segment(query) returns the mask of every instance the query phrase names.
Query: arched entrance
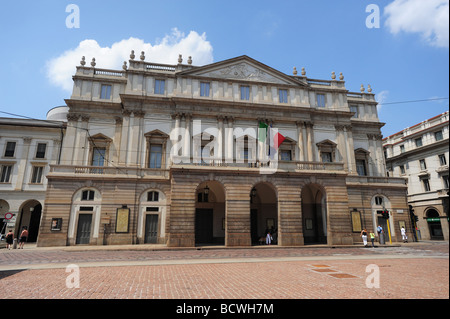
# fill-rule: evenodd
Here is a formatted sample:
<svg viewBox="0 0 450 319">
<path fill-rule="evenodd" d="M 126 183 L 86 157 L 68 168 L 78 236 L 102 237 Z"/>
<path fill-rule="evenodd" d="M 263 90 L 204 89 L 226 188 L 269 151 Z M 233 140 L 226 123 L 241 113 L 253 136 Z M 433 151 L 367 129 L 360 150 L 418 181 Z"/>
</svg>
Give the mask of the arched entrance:
<svg viewBox="0 0 450 319">
<path fill-rule="evenodd" d="M 439 217 L 439 213 L 434 209 L 429 209 L 426 213 L 428 227 L 430 235 L 430 239 L 433 240 L 444 240 L 444 238 L 442 228 L 441 221 Z"/>
<path fill-rule="evenodd" d="M 27 242 L 36 242 L 38 237 L 42 210 L 42 206 L 39 201 L 35 200 L 29 200 L 23 204 L 20 210 L 21 214 L 20 213 L 19 228 L 15 231 L 17 231 L 17 236 L 19 236 L 25 226 L 29 233 L 28 237 Z"/>
<path fill-rule="evenodd" d="M 224 245 L 225 241 L 225 191 L 221 183 L 214 181 L 207 181 L 202 183 L 197 187 L 196 194 L 195 230 L 195 245 Z"/>
<path fill-rule="evenodd" d="M 250 195 L 250 199 L 251 237 L 252 245 L 266 244 L 266 234 L 270 231 L 273 239 L 271 243 L 272 245 L 278 243 L 278 217 L 277 196 L 274 187 L 268 183 L 262 182 L 255 185 L 252 189 Z"/>
<path fill-rule="evenodd" d="M 319 185 L 313 184 L 308 184 L 302 188 L 301 203 L 302 201 L 302 216 L 303 224 L 304 244 L 327 244 L 327 222 L 326 199 L 325 193 Z"/>
<path fill-rule="evenodd" d="M 6 232 L 7 219 L 6 221 L 5 219 L 5 214 L 9 212 L 10 208 L 8 202 L 2 199 L 0 199 L 0 234 L 5 234 Z"/>
</svg>

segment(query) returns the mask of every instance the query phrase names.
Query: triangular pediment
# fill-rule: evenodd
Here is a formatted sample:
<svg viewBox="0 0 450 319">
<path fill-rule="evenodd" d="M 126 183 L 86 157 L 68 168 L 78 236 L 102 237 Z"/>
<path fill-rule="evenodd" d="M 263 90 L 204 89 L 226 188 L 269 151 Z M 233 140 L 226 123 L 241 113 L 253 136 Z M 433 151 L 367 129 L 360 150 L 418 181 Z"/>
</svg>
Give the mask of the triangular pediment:
<svg viewBox="0 0 450 319">
<path fill-rule="evenodd" d="M 332 141 L 328 139 L 321 141 L 315 144 L 319 147 L 333 147 L 333 148 L 337 146 L 337 144 Z"/>
<path fill-rule="evenodd" d="M 241 56 L 236 58 L 230 59 L 181 72 L 180 75 L 186 75 L 198 77 L 203 77 L 211 79 L 234 80 L 276 84 L 283 85 L 307 85 L 285 74 L 247 56 Z"/>
</svg>

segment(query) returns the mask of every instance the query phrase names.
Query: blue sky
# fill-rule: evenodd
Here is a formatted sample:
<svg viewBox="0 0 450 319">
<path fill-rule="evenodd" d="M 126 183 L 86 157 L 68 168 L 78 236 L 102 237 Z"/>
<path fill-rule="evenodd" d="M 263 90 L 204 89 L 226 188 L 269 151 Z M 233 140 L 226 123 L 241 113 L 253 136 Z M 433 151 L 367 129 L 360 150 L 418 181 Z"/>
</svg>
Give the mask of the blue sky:
<svg viewBox="0 0 450 319">
<path fill-rule="evenodd" d="M 358 92 L 361 84 L 370 84 L 378 100 L 385 103 L 445 98 L 449 96 L 448 0 L 367 0 L 265 1 L 167 0 L 163 1 L 43 0 L 38 1 L 10 1 L 3 3 L 0 15 L 0 34 L 2 70 L 0 111 L 44 119 L 48 110 L 63 103 L 71 95 L 62 82 L 70 81 L 82 55 L 86 55 L 87 63 L 96 53 L 97 67 L 121 69 L 122 62 L 129 59 L 129 44 L 146 48 L 146 61 L 170 63 L 175 64 L 179 52 L 185 57 L 192 55 L 194 66 L 246 55 L 287 74 L 292 74 L 293 67 L 305 68 L 309 78 L 330 79 L 332 71 L 344 73 L 347 90 Z M 383 135 L 387 136 L 448 110 L 448 99 L 428 101 L 379 105 L 379 119 L 387 124 L 382 128 Z M 79 7 L 80 28 L 67 28 L 65 19 L 71 14 L 65 11 L 68 4 L 75 4 Z M 375 4 L 380 10 L 379 28 L 367 28 L 365 19 L 374 12 L 365 12 L 368 4 Z M 136 46 L 135 50 L 139 55 L 141 48 Z"/>
</svg>

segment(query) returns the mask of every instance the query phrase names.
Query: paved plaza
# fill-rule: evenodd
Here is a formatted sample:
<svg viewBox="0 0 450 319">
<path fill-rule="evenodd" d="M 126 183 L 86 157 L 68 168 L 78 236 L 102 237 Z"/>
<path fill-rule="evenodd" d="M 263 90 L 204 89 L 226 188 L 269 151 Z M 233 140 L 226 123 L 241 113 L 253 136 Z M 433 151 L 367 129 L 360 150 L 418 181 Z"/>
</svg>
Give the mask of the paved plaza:
<svg viewBox="0 0 450 319">
<path fill-rule="evenodd" d="M 372 248 L 358 246 L 340 247 L 308 246 L 295 248 L 267 247 L 237 248 L 209 247 L 185 249 L 170 249 L 159 246 L 114 246 L 37 248 L 31 245 L 22 250 L 0 250 L 0 287 L 3 299 L 222 299 L 226 300 L 245 299 L 402 299 L 420 298 L 431 299 L 449 299 L 449 242 L 420 242 Z"/>
</svg>

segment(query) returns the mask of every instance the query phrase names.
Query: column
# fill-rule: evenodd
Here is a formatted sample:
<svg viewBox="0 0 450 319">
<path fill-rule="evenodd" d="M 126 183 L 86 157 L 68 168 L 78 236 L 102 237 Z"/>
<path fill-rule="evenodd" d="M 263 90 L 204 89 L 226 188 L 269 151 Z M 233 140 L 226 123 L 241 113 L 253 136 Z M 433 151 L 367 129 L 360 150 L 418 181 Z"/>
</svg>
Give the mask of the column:
<svg viewBox="0 0 450 319">
<path fill-rule="evenodd" d="M 308 122 L 306 123 L 307 139 L 307 143 L 308 157 L 308 161 L 312 162 L 315 161 L 316 161 L 314 141 L 313 124 L 314 123 Z"/>
<path fill-rule="evenodd" d="M 345 140 L 347 143 L 346 148 L 347 146 L 347 150 L 348 168 L 348 172 L 351 174 L 357 174 L 356 165 L 356 163 L 354 151 L 354 144 L 353 139 L 352 130 L 351 126 L 344 126 L 344 136 Z"/>
<path fill-rule="evenodd" d="M 81 120 L 78 124 L 81 128 L 78 133 L 78 143 L 74 144 L 77 149 L 74 155 L 74 165 L 86 165 L 88 166 L 92 164 L 89 161 L 89 157 L 90 145 L 88 137 L 89 137 L 88 132 L 88 128 L 89 116 L 82 115 Z"/>
<path fill-rule="evenodd" d="M 344 132 L 344 126 L 340 125 L 335 125 L 336 132 L 337 136 L 337 148 L 340 154 L 341 158 L 337 159 L 343 162 L 344 166 L 344 169 L 348 171 L 350 165 L 348 157 L 349 151 L 348 152 L 347 142 L 345 141 Z"/>
<path fill-rule="evenodd" d="M 27 173 L 26 170 L 27 170 L 27 166 L 29 154 L 30 145 L 32 140 L 32 137 L 23 137 L 23 144 L 24 142 L 23 151 L 22 155 L 23 153 L 22 159 L 18 161 L 18 173 L 16 185 L 15 190 L 18 191 L 22 191 L 22 187 L 24 183 L 24 179 L 28 177 L 25 176 L 31 176 L 32 172 Z M 30 169 L 32 170 L 34 166 L 30 165 Z"/>
<path fill-rule="evenodd" d="M 226 150 L 225 148 L 226 162 L 229 163 L 233 163 L 233 147 L 234 143 L 233 138 L 233 118 L 231 117 L 227 117 L 227 123 L 226 142 Z"/>
<path fill-rule="evenodd" d="M 115 163 L 119 163 L 119 156 L 121 144 L 121 140 L 122 136 L 121 137 L 123 119 L 121 118 L 123 117 L 116 117 L 115 120 L 115 126 L 114 141 L 115 141 L 114 145 L 114 149 L 112 153 L 112 162 Z"/>
<path fill-rule="evenodd" d="M 120 146 L 119 153 L 119 165 L 122 166 L 126 166 L 127 162 L 127 158 L 128 142 L 129 138 L 128 137 L 129 134 L 130 120 L 131 111 L 127 110 L 123 110 L 123 115 L 122 119 L 121 132 Z"/>
<path fill-rule="evenodd" d="M 67 116 L 68 123 L 67 124 L 66 134 L 63 143 L 63 150 L 61 158 L 61 165 L 73 165 L 73 156 L 74 152 L 75 140 L 79 115 L 77 114 L 70 114 L 70 112 Z"/>
<path fill-rule="evenodd" d="M 143 111 L 134 111 L 134 123 L 135 121 L 134 128 L 134 136 L 135 140 L 136 148 L 133 152 L 133 164 L 136 164 L 137 167 L 142 167 L 142 163 L 144 162 L 142 159 L 142 153 L 146 154 L 145 153 L 145 142 L 143 129 L 145 112 Z"/>
<path fill-rule="evenodd" d="M 372 139 L 373 141 L 373 134 L 367 134 L 368 139 L 369 153 L 368 164 L 369 172 L 369 176 L 375 176 L 375 163 L 376 157 L 375 150 L 373 146 Z"/>
<path fill-rule="evenodd" d="M 305 161 L 305 156 L 304 137 L 304 132 L 303 134 L 304 127 L 304 123 L 302 122 L 297 122 L 298 141 L 297 144 L 296 161 Z"/>
<path fill-rule="evenodd" d="M 216 147 L 217 145 L 217 150 L 214 151 L 215 155 L 216 159 L 215 159 L 217 163 L 222 163 L 223 157 L 223 134 L 224 124 L 224 120 L 222 116 L 219 116 L 217 120 L 218 120 L 218 133 Z"/>
<path fill-rule="evenodd" d="M 185 127 L 184 136 L 183 155 L 184 161 L 187 163 L 191 162 L 190 161 L 191 151 L 190 153 L 191 145 L 190 131 L 191 115 L 189 114 L 185 114 Z"/>
</svg>

